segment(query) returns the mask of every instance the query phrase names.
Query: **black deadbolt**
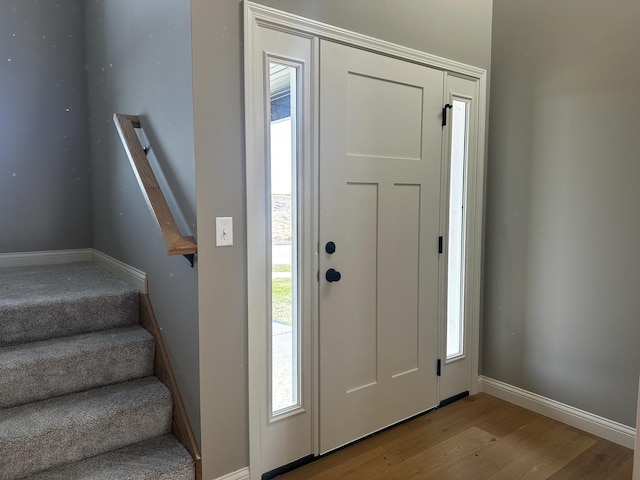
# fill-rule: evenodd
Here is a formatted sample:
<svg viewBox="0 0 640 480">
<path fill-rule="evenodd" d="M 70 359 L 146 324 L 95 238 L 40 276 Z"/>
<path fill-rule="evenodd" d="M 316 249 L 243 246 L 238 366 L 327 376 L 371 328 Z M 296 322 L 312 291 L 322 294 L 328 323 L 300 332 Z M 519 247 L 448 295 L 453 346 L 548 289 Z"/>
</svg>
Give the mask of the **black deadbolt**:
<svg viewBox="0 0 640 480">
<path fill-rule="evenodd" d="M 335 253 L 336 249 L 336 246 L 334 242 L 332 241 L 330 241 L 326 243 L 325 248 L 326 253 L 331 254 Z"/>
<path fill-rule="evenodd" d="M 336 282 L 340 281 L 341 277 L 341 273 L 332 268 L 331 268 L 326 271 L 325 277 L 328 282 Z"/>
</svg>

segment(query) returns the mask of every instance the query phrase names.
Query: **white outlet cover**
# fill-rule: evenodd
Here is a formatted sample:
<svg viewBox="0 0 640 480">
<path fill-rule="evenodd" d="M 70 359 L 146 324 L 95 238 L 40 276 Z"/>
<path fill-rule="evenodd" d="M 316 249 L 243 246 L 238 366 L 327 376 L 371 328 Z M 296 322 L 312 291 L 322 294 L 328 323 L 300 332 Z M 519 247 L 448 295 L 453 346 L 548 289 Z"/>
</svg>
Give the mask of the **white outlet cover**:
<svg viewBox="0 0 640 480">
<path fill-rule="evenodd" d="M 233 224 L 232 217 L 216 217 L 216 246 L 229 246 L 233 245 Z"/>
</svg>

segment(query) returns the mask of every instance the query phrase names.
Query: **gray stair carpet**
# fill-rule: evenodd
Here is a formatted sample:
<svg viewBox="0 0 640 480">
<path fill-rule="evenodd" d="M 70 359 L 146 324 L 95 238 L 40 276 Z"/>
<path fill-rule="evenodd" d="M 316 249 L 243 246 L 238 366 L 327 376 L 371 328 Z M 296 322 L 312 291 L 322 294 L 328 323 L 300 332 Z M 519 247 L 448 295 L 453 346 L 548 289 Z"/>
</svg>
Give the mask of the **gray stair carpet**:
<svg viewBox="0 0 640 480">
<path fill-rule="evenodd" d="M 139 326 L 133 326 L 80 335 L 0 348 L 0 393 L 0 408 L 6 408 L 66 394 L 152 375 L 153 369 L 154 342 L 151 334 Z"/>
<path fill-rule="evenodd" d="M 192 459 L 184 447 L 171 435 L 167 435 L 136 444 L 79 462 L 49 470 L 28 478 L 32 480 L 78 480 L 82 479 L 101 480 L 127 479 L 134 480 L 154 479 L 161 480 L 193 480 L 195 476 L 195 471 Z"/>
<path fill-rule="evenodd" d="M 59 265 L 0 269 L 0 346 L 29 342 L 137 324 L 138 320 L 138 293 L 135 289 L 91 263 L 74 263 Z"/>
<path fill-rule="evenodd" d="M 138 325 L 138 291 L 90 262 L 64 265 L 0 269 L 0 480 L 12 480 L 22 478 L 45 479 L 115 479 L 128 480 L 161 479 L 194 479 L 194 461 L 180 443 L 170 434 L 173 405 L 172 393 L 153 375 L 154 349 L 153 337 Z"/>
</svg>

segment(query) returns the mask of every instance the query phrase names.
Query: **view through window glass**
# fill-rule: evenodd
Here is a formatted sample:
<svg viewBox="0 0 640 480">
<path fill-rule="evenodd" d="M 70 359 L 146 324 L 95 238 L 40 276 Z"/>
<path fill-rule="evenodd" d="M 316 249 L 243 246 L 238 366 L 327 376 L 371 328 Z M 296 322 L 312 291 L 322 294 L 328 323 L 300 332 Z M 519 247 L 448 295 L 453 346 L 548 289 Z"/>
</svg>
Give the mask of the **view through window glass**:
<svg viewBox="0 0 640 480">
<path fill-rule="evenodd" d="M 272 415 L 299 405 L 299 329 L 298 306 L 297 182 L 296 81 L 297 68 L 288 65 L 270 62 L 270 176 L 271 208 L 271 314 L 271 393 Z"/>
<path fill-rule="evenodd" d="M 449 202 L 448 268 L 447 311 L 447 338 L 446 359 L 452 359 L 464 355 L 464 254 L 465 250 L 464 227 L 465 179 L 467 150 L 468 101 L 454 100 L 452 111 L 450 171 Z"/>
</svg>

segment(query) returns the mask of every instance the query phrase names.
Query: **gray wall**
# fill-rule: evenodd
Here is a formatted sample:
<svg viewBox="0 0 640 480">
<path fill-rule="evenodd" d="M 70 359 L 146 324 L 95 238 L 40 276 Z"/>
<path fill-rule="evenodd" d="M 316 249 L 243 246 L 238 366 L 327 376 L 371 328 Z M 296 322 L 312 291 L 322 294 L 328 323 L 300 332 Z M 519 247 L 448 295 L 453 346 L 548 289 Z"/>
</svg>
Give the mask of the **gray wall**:
<svg viewBox="0 0 640 480">
<path fill-rule="evenodd" d="M 85 59 L 83 15 L 85 5 L 77 0 L 61 0 L 54 2 L 29 2 L 22 0 L 2 0 L 0 6 L 0 253 L 91 247 L 89 159 L 86 94 L 84 68 Z"/>
<path fill-rule="evenodd" d="M 195 165 L 193 143 L 193 109 L 191 65 L 190 6 L 188 1 L 162 0 L 94 0 L 87 2 L 86 27 L 90 121 L 93 230 L 93 247 L 147 273 L 150 297 L 163 334 L 192 425 L 199 437 L 199 395 L 197 267 L 193 270 L 182 256 L 168 257 L 161 237 L 147 208 L 113 123 L 112 116 L 114 112 L 140 115 L 143 127 L 151 146 L 150 159 L 155 167 L 156 175 L 164 177 L 165 192 L 172 192 L 171 205 L 184 234 L 195 234 Z"/>
<path fill-rule="evenodd" d="M 640 315 L 639 272 L 640 204 L 638 140 L 640 136 L 640 64 L 636 61 L 640 42 L 640 3 L 631 1 L 568 0 L 561 2 L 530 0 L 494 0 L 491 105 L 487 197 L 482 374 L 634 427 L 638 374 L 640 367 Z"/>
<path fill-rule="evenodd" d="M 248 465 L 246 260 L 244 151 L 242 10 L 240 0 L 192 0 L 195 137 L 198 201 L 199 261 L 202 434 L 204 478 L 214 478 Z M 490 62 L 491 0 L 420 1 L 354 0 L 271 0 L 263 3 L 322 21 L 487 69 Z M 214 220 L 215 216 L 234 216 L 234 243 L 232 247 L 214 248 Z"/>
</svg>

